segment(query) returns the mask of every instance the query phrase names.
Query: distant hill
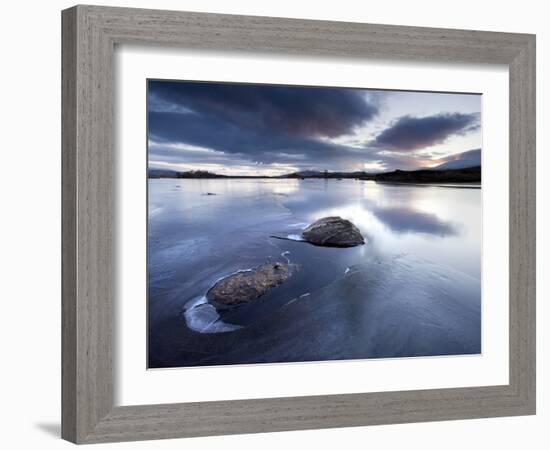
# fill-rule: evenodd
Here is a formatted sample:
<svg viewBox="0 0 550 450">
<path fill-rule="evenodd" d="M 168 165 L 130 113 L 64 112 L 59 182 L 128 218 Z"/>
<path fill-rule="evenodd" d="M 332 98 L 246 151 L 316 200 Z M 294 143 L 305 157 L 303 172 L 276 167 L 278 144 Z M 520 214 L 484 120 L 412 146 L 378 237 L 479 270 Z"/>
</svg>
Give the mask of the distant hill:
<svg viewBox="0 0 550 450">
<path fill-rule="evenodd" d="M 199 178 L 225 178 L 225 176 L 216 174 L 206 171 L 186 171 L 184 172 L 166 169 L 149 169 L 148 174 L 148 178 L 190 178 L 194 179 Z"/>
<path fill-rule="evenodd" d="M 277 178 L 329 178 L 333 179 L 344 178 L 363 178 L 370 175 L 363 171 L 347 172 L 338 172 L 318 171 L 306 170 L 283 175 Z"/>
<path fill-rule="evenodd" d="M 445 162 L 432 169 L 439 170 L 458 169 L 481 166 L 481 149 L 475 149 L 469 151 L 454 155 L 453 155 Z"/>
<path fill-rule="evenodd" d="M 473 183 L 481 181 L 481 166 L 474 167 L 445 169 L 432 168 L 411 171 L 397 170 L 390 172 L 373 174 L 361 171 L 347 172 L 302 171 L 278 176 L 235 176 L 221 175 L 205 171 L 192 171 L 180 172 L 171 170 L 155 169 L 149 170 L 149 178 L 206 179 L 240 179 L 244 178 L 251 179 L 265 178 L 278 179 L 348 179 L 371 180 L 383 182 L 414 183 L 456 183 L 469 182 Z"/>
<path fill-rule="evenodd" d="M 148 172 L 148 177 L 151 178 L 176 178 L 178 172 L 173 170 L 163 169 L 149 169 Z"/>
<path fill-rule="evenodd" d="M 198 171 L 177 172 L 177 178 L 194 178 L 192 179 L 200 178 L 204 178 L 208 179 L 215 178 L 226 178 L 226 176 L 224 175 L 215 174 L 207 171 L 196 170 Z"/>
<path fill-rule="evenodd" d="M 308 178 L 312 177 L 317 178 L 324 177 L 324 172 L 320 171 L 308 170 L 303 170 L 305 171 L 300 171 L 280 176 L 282 178 Z"/>
<path fill-rule="evenodd" d="M 415 183 L 462 183 L 467 182 L 474 183 L 481 182 L 481 166 L 464 168 L 442 170 L 432 169 L 426 169 L 411 171 L 404 171 L 400 170 L 374 175 L 374 180 L 384 182 Z"/>
</svg>

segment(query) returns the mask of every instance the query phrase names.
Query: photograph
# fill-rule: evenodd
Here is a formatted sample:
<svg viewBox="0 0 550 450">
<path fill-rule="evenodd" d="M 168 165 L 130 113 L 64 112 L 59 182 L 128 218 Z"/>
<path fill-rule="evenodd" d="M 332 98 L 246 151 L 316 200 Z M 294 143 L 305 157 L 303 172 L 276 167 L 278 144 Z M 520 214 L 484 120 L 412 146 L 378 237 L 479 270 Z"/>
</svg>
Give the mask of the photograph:
<svg viewBox="0 0 550 450">
<path fill-rule="evenodd" d="M 35 0 L 3 3 L 2 42 L 3 169 L 2 271 L 3 411 L 2 449 L 68 450 L 73 444 L 94 450 L 331 450 L 343 446 L 414 450 L 549 450 L 550 389 L 545 387 L 550 373 L 550 309 L 540 306 L 550 295 L 550 199 L 549 153 L 550 88 L 550 26 L 543 1 L 509 5 L 467 0 L 458 4 L 410 2 L 184 1 L 103 1 L 96 4 Z"/>
<path fill-rule="evenodd" d="M 147 107 L 147 261 L 147 365 L 148 369 L 271 363 L 293 363 L 481 354 L 482 146 L 482 94 L 473 92 L 430 92 L 357 87 L 305 86 L 184 80 L 147 79 L 146 85 Z"/>
</svg>

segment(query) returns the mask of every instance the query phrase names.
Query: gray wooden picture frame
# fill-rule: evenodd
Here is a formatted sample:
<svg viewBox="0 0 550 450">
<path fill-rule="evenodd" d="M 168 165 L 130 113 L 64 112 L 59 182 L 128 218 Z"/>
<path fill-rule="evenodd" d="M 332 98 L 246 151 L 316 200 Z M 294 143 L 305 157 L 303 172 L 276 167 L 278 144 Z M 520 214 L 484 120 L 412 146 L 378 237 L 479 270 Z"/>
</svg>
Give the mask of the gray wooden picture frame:
<svg viewBox="0 0 550 450">
<path fill-rule="evenodd" d="M 77 443 L 87 443 L 247 433 L 535 414 L 535 35 L 259 17 L 89 6 L 76 6 L 62 12 L 62 325 L 62 438 Z M 423 61 L 504 64 L 509 68 L 510 217 L 509 340 L 509 384 L 496 386 L 225 401 L 128 406 L 113 406 L 114 252 L 114 170 L 113 55 L 116 44 L 137 44 L 187 48 L 342 58 L 379 58 Z"/>
</svg>

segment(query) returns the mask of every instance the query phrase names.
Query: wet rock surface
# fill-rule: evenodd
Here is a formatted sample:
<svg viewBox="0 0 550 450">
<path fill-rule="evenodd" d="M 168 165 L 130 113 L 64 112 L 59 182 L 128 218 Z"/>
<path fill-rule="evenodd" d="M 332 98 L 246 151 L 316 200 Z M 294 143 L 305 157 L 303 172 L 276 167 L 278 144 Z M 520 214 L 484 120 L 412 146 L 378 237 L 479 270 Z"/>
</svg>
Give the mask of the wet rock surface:
<svg viewBox="0 0 550 450">
<path fill-rule="evenodd" d="M 262 296 L 269 290 L 287 281 L 291 275 L 291 271 L 288 263 L 276 262 L 262 265 L 254 269 L 235 273 L 219 281 L 207 292 L 206 296 L 207 300 L 217 306 L 227 307 L 236 306 L 247 303 Z"/>
<path fill-rule="evenodd" d="M 317 245 L 335 247 L 351 247 L 364 244 L 364 239 L 358 228 L 350 221 L 337 216 L 325 217 L 318 220 L 306 228 L 302 233 L 302 238 L 308 242 Z"/>
</svg>

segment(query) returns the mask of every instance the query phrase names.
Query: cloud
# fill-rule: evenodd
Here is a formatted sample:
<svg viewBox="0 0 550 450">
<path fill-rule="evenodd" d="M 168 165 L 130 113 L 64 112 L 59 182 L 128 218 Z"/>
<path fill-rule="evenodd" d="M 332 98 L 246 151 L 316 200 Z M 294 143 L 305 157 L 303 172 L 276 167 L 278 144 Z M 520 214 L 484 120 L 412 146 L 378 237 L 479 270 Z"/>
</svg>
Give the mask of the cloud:
<svg viewBox="0 0 550 450">
<path fill-rule="evenodd" d="M 424 117 L 415 117 L 408 115 L 399 118 L 377 136 L 370 144 L 379 148 L 392 151 L 412 151 L 422 149 L 445 142 L 448 138 L 454 135 L 463 135 L 471 131 L 479 129 L 480 123 L 480 117 L 478 113 L 469 114 L 457 113 L 443 113 Z"/>
<path fill-rule="evenodd" d="M 212 118 L 225 121 L 241 128 L 281 133 L 295 136 L 310 137 L 336 137 L 349 133 L 356 127 L 373 118 L 379 111 L 374 95 L 369 102 L 364 90 L 322 87 L 293 87 L 273 85 L 188 82 L 149 81 L 149 103 L 159 111 L 158 106 L 164 105 L 166 112 L 175 112 L 179 109 L 185 112 L 192 111 L 202 115 L 204 119 Z"/>
<path fill-rule="evenodd" d="M 149 139 L 156 144 L 150 146 L 150 154 L 158 155 L 186 157 L 185 153 L 190 154 L 185 148 L 202 147 L 224 153 L 226 158 L 230 158 L 234 156 L 247 157 L 252 161 L 266 163 L 280 162 L 281 159 L 301 160 L 326 164 L 339 161 L 343 163 L 349 163 L 351 159 L 357 159 L 357 149 L 347 147 L 300 136 L 294 136 L 273 132 L 269 133 L 249 128 L 239 127 L 229 122 L 214 118 L 204 119 L 198 115 L 186 115 L 183 119 L 180 114 L 170 113 L 155 113 L 149 113 Z M 174 145 L 178 143 L 182 144 L 179 150 Z"/>
<path fill-rule="evenodd" d="M 357 168 L 368 158 L 369 151 L 331 142 L 330 139 L 349 133 L 377 115 L 383 96 L 363 90 L 338 88 L 216 83 L 157 81 L 149 81 L 148 98 L 148 118 L 149 160 L 177 163 L 204 163 L 226 161 L 228 166 L 237 166 L 243 163 L 263 165 L 279 163 L 299 167 L 311 167 L 326 168 L 331 170 Z M 195 147 L 210 149 L 214 154 L 196 153 Z"/>
<path fill-rule="evenodd" d="M 412 169 L 430 163 L 413 151 L 401 152 L 392 151 L 396 146 L 395 129 L 391 148 L 380 143 L 392 141 L 390 130 L 402 127 L 405 120 L 427 120 L 402 117 L 380 133 L 374 144 L 370 138 L 361 137 L 361 131 L 368 127 L 380 128 L 382 115 L 390 92 L 340 88 L 169 81 L 153 80 L 148 83 L 148 141 L 149 161 L 159 165 L 171 164 L 180 167 L 224 167 L 237 173 L 257 167 L 258 173 L 267 172 L 270 167 L 330 170 L 363 170 L 366 163 L 376 161 L 381 170 Z M 443 119 L 459 122 L 464 114 L 440 115 Z M 475 126 L 477 120 L 471 119 L 472 124 L 451 128 L 458 133 L 470 126 Z"/>
</svg>

